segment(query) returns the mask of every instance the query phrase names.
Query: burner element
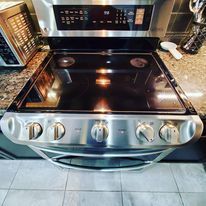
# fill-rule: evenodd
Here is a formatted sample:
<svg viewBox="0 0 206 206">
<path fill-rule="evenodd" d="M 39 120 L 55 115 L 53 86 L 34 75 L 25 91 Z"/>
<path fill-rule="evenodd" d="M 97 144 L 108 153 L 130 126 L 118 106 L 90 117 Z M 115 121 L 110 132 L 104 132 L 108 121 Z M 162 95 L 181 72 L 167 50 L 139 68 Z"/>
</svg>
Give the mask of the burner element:
<svg viewBox="0 0 206 206">
<path fill-rule="evenodd" d="M 148 64 L 149 64 L 147 60 L 143 58 L 134 58 L 130 60 L 130 64 L 135 67 L 138 68 L 146 68 L 144 67 L 148 66 Z"/>
<path fill-rule="evenodd" d="M 67 57 L 62 57 L 58 59 L 58 63 L 60 67 L 69 67 L 75 63 L 75 59 L 71 57 L 65 56 Z"/>
</svg>

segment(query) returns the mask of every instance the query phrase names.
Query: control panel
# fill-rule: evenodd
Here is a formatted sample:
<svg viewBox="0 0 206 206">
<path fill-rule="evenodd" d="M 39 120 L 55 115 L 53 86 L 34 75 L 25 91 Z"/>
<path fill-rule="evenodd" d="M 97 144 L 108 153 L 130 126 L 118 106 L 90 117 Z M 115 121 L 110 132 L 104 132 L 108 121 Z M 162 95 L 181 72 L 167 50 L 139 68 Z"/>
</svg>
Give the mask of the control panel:
<svg viewBox="0 0 206 206">
<path fill-rule="evenodd" d="M 0 62 L 3 60 L 4 63 L 8 65 L 14 65 L 12 64 L 18 65 L 19 63 L 10 47 L 9 46 L 5 38 L 1 32 L 1 29 L 0 31 Z M 1 66 L 1 63 L 0 64 Z"/>
<path fill-rule="evenodd" d="M 108 5 L 106 6 L 100 5 L 53 5 L 54 12 L 57 26 L 58 30 L 132 30 L 136 30 L 145 31 L 149 30 L 153 11 L 153 5 Z"/>
<path fill-rule="evenodd" d="M 1 121 L 1 127 L 4 134 L 15 142 L 23 144 L 40 145 L 44 146 L 44 144 L 52 146 L 53 145 L 60 146 L 62 145 L 94 147 L 113 147 L 129 149 L 130 148 L 146 148 L 150 147 L 159 148 L 171 146 L 180 146 L 196 140 L 200 137 L 202 130 L 202 123 L 198 116 L 179 116 L 167 115 L 169 116 L 140 115 L 128 117 L 96 115 L 86 115 L 64 114 L 55 115 L 53 114 L 35 114 L 35 115 L 27 113 L 23 114 L 19 113 L 6 113 Z"/>
</svg>

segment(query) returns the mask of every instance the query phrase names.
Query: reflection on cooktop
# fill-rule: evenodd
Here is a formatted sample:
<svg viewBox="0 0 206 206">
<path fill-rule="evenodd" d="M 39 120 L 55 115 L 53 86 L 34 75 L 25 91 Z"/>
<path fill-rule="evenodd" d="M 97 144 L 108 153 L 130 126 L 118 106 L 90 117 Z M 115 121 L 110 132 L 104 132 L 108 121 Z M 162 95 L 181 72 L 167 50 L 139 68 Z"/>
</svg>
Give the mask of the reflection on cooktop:
<svg viewBox="0 0 206 206">
<path fill-rule="evenodd" d="M 130 60 L 131 65 L 137 68 L 143 68 L 147 67 L 149 63 L 148 60 L 147 60 L 143 58 L 134 58 Z"/>
<path fill-rule="evenodd" d="M 151 56 L 152 55 L 144 54 L 124 54 L 120 53 L 120 54 L 116 53 L 111 55 L 103 55 L 102 53 L 92 54 L 94 53 L 89 54 L 79 53 L 66 53 L 62 54 L 56 53 L 58 54 L 54 54 L 52 61 L 50 63 L 50 67 L 54 70 L 63 69 L 67 69 L 70 71 L 81 72 L 82 70 L 86 70 L 91 72 L 100 71 L 105 71 L 105 73 L 111 73 L 111 70 L 115 71 L 128 72 L 128 70 L 130 70 L 134 72 L 136 72 L 137 71 L 133 68 L 140 68 L 142 72 L 143 71 L 148 69 L 154 65 L 155 63 Z"/>
<path fill-rule="evenodd" d="M 75 63 L 75 59 L 73 57 L 65 56 L 66 57 L 62 57 L 58 59 L 58 61 L 59 67 L 64 67 L 62 68 L 69 67 Z"/>
</svg>

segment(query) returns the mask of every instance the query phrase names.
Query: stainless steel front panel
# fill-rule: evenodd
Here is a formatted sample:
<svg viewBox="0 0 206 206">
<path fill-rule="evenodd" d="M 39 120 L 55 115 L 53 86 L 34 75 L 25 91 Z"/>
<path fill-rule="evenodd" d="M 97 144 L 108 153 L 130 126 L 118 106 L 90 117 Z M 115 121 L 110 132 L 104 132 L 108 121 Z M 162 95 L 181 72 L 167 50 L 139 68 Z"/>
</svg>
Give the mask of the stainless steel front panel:
<svg viewBox="0 0 206 206">
<path fill-rule="evenodd" d="M 33 0 L 33 2 L 38 19 L 41 30 L 43 36 L 50 37 L 162 37 L 165 35 L 174 3 L 174 0 L 130 0 L 126 1 L 122 0 L 88 0 L 84 1 L 78 0 L 74 1 L 70 0 Z M 132 31 L 98 30 L 58 30 L 54 13 L 53 5 L 154 5 L 152 17 L 149 30 L 145 31 Z"/>
<path fill-rule="evenodd" d="M 46 147 L 54 147 L 69 148 L 75 146 L 81 148 L 91 148 L 138 149 L 151 149 L 175 147 L 181 146 L 192 142 L 198 139 L 201 135 L 203 128 L 202 122 L 198 116 L 174 115 L 110 115 L 98 114 L 100 115 L 75 114 L 35 113 L 6 113 L 1 121 L 1 126 L 3 133 L 13 141 L 17 143 L 37 146 Z M 91 131 L 94 125 L 101 122 L 108 128 L 109 134 L 107 139 L 99 143 L 92 138 Z M 136 135 L 136 128 L 142 124 L 146 124 L 153 128 L 154 132 L 154 141 L 149 142 L 144 138 L 138 138 Z M 162 127 L 167 124 L 175 126 L 177 128 L 178 134 L 171 137 L 171 139 L 162 139 L 159 133 Z M 54 134 L 51 133 L 51 127 L 56 123 L 60 123 L 65 127 L 65 132 L 62 138 L 58 140 L 55 140 Z M 36 138 L 32 140 L 29 136 L 28 125 L 32 123 L 37 123 L 41 126 L 42 130 L 39 134 L 37 129 L 36 132 L 40 135 Z M 33 129 L 32 132 L 36 133 Z"/>
</svg>

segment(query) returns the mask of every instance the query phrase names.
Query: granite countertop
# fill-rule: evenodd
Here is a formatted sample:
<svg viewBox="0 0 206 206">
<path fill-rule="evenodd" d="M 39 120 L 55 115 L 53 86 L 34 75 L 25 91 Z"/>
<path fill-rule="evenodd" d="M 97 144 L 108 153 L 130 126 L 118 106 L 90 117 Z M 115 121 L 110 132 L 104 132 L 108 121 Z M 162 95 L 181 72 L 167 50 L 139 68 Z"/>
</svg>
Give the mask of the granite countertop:
<svg viewBox="0 0 206 206">
<path fill-rule="evenodd" d="M 46 51 L 41 51 L 37 53 L 36 54 L 26 67 L 26 68 L 19 70 L 1 70 L 0 68 L 0 116 L 3 115 L 6 110 L 10 105 L 22 89 L 27 82 L 31 77 L 49 53 Z"/>
<path fill-rule="evenodd" d="M 177 60 L 172 57 L 168 52 L 162 52 L 160 51 L 158 52 L 163 61 L 173 75 L 175 79 L 180 86 L 183 90 L 202 119 L 206 119 L 206 46 L 203 46 L 200 50 L 198 54 L 196 55 L 183 54 L 183 58 L 181 60 Z"/>
<path fill-rule="evenodd" d="M 184 55 L 182 59 L 178 61 L 176 60 L 167 52 L 158 51 L 160 56 L 173 75 L 176 80 L 188 97 L 202 119 L 206 119 L 206 46 L 203 46 L 198 55 L 194 55 L 182 54 Z M 37 53 L 24 70 L 20 71 L 13 71 L 9 70 L 5 71 L 0 71 L 0 115 L 4 113 L 9 106 L 30 78 L 48 54 L 48 51 L 43 51 Z"/>
</svg>

